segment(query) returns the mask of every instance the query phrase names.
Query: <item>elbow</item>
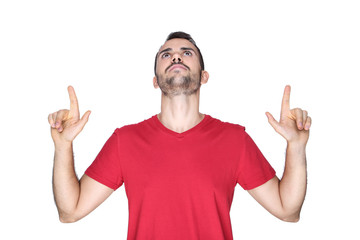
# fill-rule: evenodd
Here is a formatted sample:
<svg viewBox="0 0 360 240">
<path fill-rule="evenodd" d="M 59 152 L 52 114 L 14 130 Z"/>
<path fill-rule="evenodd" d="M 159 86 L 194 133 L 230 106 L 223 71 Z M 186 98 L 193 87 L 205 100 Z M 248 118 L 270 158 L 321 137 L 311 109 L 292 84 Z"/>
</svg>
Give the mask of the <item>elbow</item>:
<svg viewBox="0 0 360 240">
<path fill-rule="evenodd" d="M 60 217 L 59 219 L 61 223 L 73 223 L 77 221 L 78 220 L 66 218 L 62 218 Z"/>
<path fill-rule="evenodd" d="M 59 217 L 60 222 L 63 223 L 73 223 L 77 221 L 76 219 L 70 218 Z"/>
<path fill-rule="evenodd" d="M 297 213 L 293 214 L 289 214 L 277 217 L 281 220 L 285 222 L 295 223 L 299 222 L 300 218 L 300 213 Z"/>
<path fill-rule="evenodd" d="M 80 221 L 80 218 L 76 218 L 76 217 L 70 215 L 60 214 L 59 215 L 59 219 L 61 223 L 73 223 L 78 221 L 79 219 Z"/>
<path fill-rule="evenodd" d="M 284 218 L 281 218 L 282 221 L 286 222 L 295 223 L 299 222 L 300 218 L 301 217 L 288 217 Z"/>
</svg>

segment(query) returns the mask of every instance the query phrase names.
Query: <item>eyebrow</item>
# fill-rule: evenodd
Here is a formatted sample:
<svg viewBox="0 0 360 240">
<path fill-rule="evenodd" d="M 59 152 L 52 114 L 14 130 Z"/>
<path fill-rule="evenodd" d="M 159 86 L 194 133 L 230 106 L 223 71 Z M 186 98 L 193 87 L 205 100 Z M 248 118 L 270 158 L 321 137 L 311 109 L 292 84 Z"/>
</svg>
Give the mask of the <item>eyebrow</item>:
<svg viewBox="0 0 360 240">
<path fill-rule="evenodd" d="M 181 47 L 180 50 L 190 50 L 194 52 L 196 55 L 196 51 L 192 48 L 186 47 Z M 164 52 L 172 51 L 174 49 L 170 48 L 167 48 L 159 52 L 159 56 L 160 55 Z"/>
<path fill-rule="evenodd" d="M 165 49 L 158 53 L 160 54 L 157 55 L 160 55 L 164 52 L 171 51 L 173 49 L 171 48 L 167 48 Z"/>
</svg>

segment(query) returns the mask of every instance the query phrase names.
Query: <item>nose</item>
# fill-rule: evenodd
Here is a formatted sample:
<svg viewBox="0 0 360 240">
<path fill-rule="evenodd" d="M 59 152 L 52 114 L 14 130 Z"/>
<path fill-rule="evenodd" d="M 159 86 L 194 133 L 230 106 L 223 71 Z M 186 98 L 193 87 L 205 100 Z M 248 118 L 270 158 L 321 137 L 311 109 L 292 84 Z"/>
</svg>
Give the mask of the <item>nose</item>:
<svg viewBox="0 0 360 240">
<path fill-rule="evenodd" d="M 172 58 L 173 58 L 172 61 L 173 63 L 177 63 L 182 62 L 182 60 L 179 54 L 174 54 Z"/>
</svg>

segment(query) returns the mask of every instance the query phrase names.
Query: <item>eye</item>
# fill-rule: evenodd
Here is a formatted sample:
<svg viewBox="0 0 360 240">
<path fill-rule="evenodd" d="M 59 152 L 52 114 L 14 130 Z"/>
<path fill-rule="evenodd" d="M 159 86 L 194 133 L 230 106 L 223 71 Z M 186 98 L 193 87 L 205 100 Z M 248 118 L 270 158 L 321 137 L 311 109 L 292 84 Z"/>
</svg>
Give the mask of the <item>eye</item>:
<svg viewBox="0 0 360 240">
<path fill-rule="evenodd" d="M 163 58 L 167 58 L 171 56 L 170 55 L 169 53 L 163 53 L 161 57 Z"/>
<path fill-rule="evenodd" d="M 190 51 L 185 51 L 184 54 L 184 56 L 192 56 L 192 52 Z"/>
</svg>

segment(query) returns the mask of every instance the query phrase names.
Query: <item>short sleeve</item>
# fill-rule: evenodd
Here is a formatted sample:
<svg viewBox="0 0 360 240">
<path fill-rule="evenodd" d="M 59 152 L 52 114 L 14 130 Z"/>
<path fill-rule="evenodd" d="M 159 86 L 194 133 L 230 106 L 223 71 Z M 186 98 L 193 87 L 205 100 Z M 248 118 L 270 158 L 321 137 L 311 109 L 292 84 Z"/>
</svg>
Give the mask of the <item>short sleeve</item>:
<svg viewBox="0 0 360 240">
<path fill-rule="evenodd" d="M 242 143 L 240 143 L 240 151 L 239 156 L 240 156 L 238 168 L 237 173 L 238 173 L 237 182 L 243 189 L 248 190 L 255 188 L 265 183 L 274 177 L 276 173 L 275 171 L 263 155 L 260 150 L 250 136 L 244 131 L 243 132 Z"/>
<path fill-rule="evenodd" d="M 101 150 L 91 165 L 87 169 L 84 173 L 93 179 L 105 185 L 114 190 L 120 187 L 123 183 L 123 178 L 121 170 L 119 155 L 118 151 L 119 147 L 118 145 L 118 141 L 117 128 L 114 132 L 106 142 Z"/>
</svg>

